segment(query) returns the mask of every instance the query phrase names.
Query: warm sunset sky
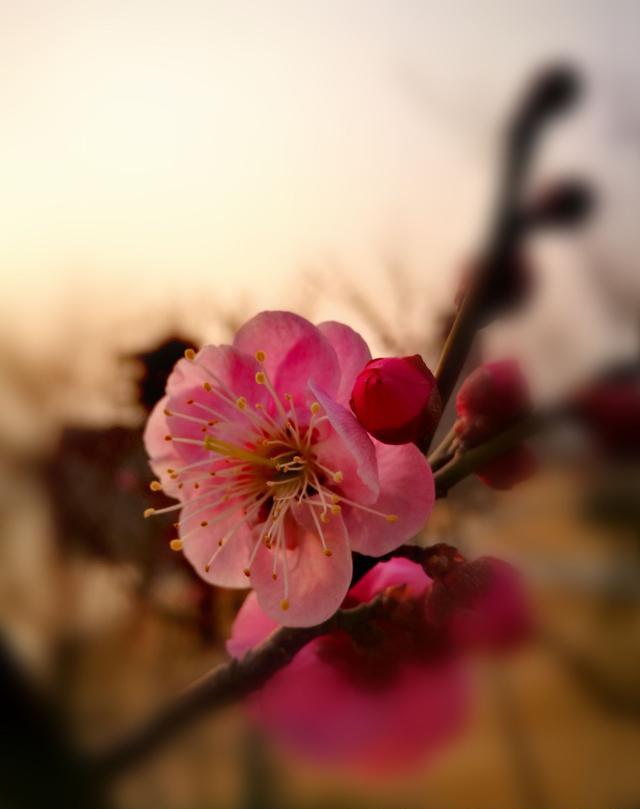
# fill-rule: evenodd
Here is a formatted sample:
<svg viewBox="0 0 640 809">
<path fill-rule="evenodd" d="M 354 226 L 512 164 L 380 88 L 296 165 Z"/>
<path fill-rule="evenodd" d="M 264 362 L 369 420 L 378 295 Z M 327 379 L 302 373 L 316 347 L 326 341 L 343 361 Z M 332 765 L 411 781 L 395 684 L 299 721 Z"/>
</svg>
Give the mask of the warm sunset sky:
<svg viewBox="0 0 640 809">
<path fill-rule="evenodd" d="M 401 252 L 426 281 L 429 294 L 445 296 L 456 259 L 472 244 L 486 211 L 497 127 L 514 93 L 532 67 L 552 55 L 574 56 L 593 76 L 592 102 L 555 139 L 547 161 L 588 170 L 612 183 L 617 195 L 639 163 L 624 155 L 629 127 L 638 151 L 640 69 L 636 42 L 640 23 L 637 2 L 411 2 L 407 0 L 256 1 L 188 0 L 1 0 L 0 5 L 0 262 L 5 300 L 15 313 L 47 318 L 53 299 L 75 287 L 87 308 L 126 307 L 133 300 L 161 301 L 194 289 L 232 300 L 240 288 L 250 288 L 258 306 L 282 304 L 299 268 L 337 256 L 361 279 L 387 254 Z M 615 226 L 627 228 L 620 214 Z"/>
</svg>

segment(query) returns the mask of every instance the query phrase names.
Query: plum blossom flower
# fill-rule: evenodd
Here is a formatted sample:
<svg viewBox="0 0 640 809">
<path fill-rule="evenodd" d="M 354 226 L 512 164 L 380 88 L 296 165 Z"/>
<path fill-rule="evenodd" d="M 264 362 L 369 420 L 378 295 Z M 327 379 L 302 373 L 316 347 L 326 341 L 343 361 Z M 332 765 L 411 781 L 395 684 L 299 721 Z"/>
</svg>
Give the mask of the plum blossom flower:
<svg viewBox="0 0 640 809">
<path fill-rule="evenodd" d="M 454 570 L 469 579 L 469 566 L 483 568 L 486 585 L 469 598 L 452 601 L 444 619 L 435 621 L 429 606 L 432 596 L 442 602 L 442 592 L 434 593 L 434 585 L 451 588 L 451 570 L 432 581 L 422 566 L 402 557 L 376 564 L 349 592 L 344 606 L 365 602 L 389 587 L 402 587 L 393 610 L 374 620 L 362 636 L 352 637 L 339 629 L 311 641 L 250 700 L 249 709 L 255 722 L 291 749 L 313 760 L 379 775 L 406 769 L 430 756 L 464 728 L 473 696 L 466 662 L 471 651 L 494 651 L 525 638 L 529 628 L 527 608 L 514 571 L 504 563 L 489 559 L 466 563 L 461 557 Z M 248 596 L 236 618 L 227 649 L 237 659 L 268 636 L 277 624 L 262 610 L 254 593 Z"/>
<path fill-rule="evenodd" d="M 431 469 L 415 445 L 386 446 L 370 438 L 347 407 L 356 376 L 371 356 L 365 341 L 347 325 L 331 322 L 315 325 L 291 312 L 263 312 L 243 325 L 230 346 L 206 346 L 197 353 L 189 350 L 168 378 L 166 394 L 150 416 L 144 437 L 152 468 L 159 478 L 151 487 L 179 500 L 177 504 L 146 513 L 179 512 L 173 549 L 182 550 L 199 575 L 211 584 L 228 587 L 254 587 L 260 606 L 271 619 L 289 626 L 313 625 L 324 620 L 338 608 L 348 590 L 352 573 L 351 550 L 379 557 L 404 543 L 422 528 L 434 505 L 434 487 Z"/>
</svg>

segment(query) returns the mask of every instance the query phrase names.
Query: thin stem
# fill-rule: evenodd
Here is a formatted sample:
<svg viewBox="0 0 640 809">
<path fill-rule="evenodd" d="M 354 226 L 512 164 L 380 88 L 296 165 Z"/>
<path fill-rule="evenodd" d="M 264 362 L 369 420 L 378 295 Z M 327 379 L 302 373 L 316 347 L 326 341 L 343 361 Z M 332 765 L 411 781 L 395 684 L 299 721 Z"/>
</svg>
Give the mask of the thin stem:
<svg viewBox="0 0 640 809">
<path fill-rule="evenodd" d="M 428 457 L 428 461 L 431 467 L 434 472 L 450 459 L 451 454 L 453 450 L 452 446 L 456 438 L 455 424 L 453 425 L 433 452 Z"/>
</svg>

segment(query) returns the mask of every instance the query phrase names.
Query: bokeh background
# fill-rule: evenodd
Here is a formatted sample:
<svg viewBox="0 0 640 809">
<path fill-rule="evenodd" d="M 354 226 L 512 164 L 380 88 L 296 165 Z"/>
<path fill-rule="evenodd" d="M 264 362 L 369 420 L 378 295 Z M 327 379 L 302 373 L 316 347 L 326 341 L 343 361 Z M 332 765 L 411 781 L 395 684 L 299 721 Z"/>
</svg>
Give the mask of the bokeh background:
<svg viewBox="0 0 640 809">
<path fill-rule="evenodd" d="M 519 357 L 539 401 L 552 400 L 611 361 L 637 358 L 640 318 L 640 58 L 637 50 L 638 2 L 422 2 L 379 0 L 292 2 L 25 0 L 0 3 L 0 270 L 2 277 L 0 350 L 0 615 L 5 638 L 80 743 L 89 747 L 109 739 L 224 657 L 224 640 L 243 594 L 207 589 L 167 546 L 169 525 L 141 520 L 152 499 L 140 432 L 146 411 L 160 395 L 165 374 L 185 346 L 229 340 L 238 324 L 264 308 L 290 308 L 315 320 L 344 319 L 364 334 L 376 354 L 421 353 L 434 364 L 462 269 L 481 244 L 494 196 L 502 130 L 520 90 L 549 59 L 569 60 L 583 72 L 588 90 L 580 107 L 550 131 L 535 165 L 532 186 L 566 175 L 585 177 L 598 192 L 598 213 L 581 231 L 541 238 L 529 245 L 537 284 L 526 309 L 484 331 L 477 355 Z M 621 499 L 615 470 L 585 463 L 578 437 L 564 433 L 544 442 L 545 471 L 513 493 L 496 494 L 469 480 L 439 506 L 422 541 L 454 543 L 471 556 L 494 552 L 517 564 L 525 573 L 541 629 L 537 641 L 506 660 L 477 662 L 477 702 L 467 732 L 413 772 L 391 782 L 370 783 L 349 773 L 321 770 L 276 748 L 251 729 L 239 708 L 214 717 L 118 787 L 115 801 L 125 809 L 364 808 L 637 809 L 640 805 L 640 517 L 635 494 Z"/>
</svg>

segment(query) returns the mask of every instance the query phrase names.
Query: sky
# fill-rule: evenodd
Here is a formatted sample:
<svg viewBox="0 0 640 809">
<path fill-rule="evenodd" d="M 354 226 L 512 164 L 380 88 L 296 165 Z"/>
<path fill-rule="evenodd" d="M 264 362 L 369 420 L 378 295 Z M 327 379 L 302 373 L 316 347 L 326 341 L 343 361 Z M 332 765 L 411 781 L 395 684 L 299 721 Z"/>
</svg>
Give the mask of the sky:
<svg viewBox="0 0 640 809">
<path fill-rule="evenodd" d="M 602 249 L 609 255 L 613 232 L 634 240 L 627 197 L 638 178 L 638 135 L 631 147 L 617 143 L 618 129 L 639 127 L 640 111 L 629 107 L 628 98 L 640 98 L 640 67 L 636 49 L 640 12 L 635 2 L 413 2 L 409 0 L 242 1 L 166 0 L 25 0 L 0 3 L 0 105 L 4 112 L 0 135 L 0 266 L 8 316 L 33 333 L 55 333 L 69 299 L 87 319 L 108 322 L 139 310 L 192 305 L 207 297 L 231 307 L 244 295 L 258 308 L 290 305 L 302 271 L 322 274 L 337 262 L 374 296 L 382 294 L 380 267 L 390 255 L 404 261 L 434 308 L 449 299 L 459 265 L 481 235 L 492 194 L 500 124 L 518 90 L 534 68 L 557 55 L 580 63 L 593 82 L 589 103 L 548 145 L 540 166 L 582 170 L 596 177 L 613 199 Z M 624 242 L 620 260 L 626 267 L 635 251 Z"/>
</svg>

